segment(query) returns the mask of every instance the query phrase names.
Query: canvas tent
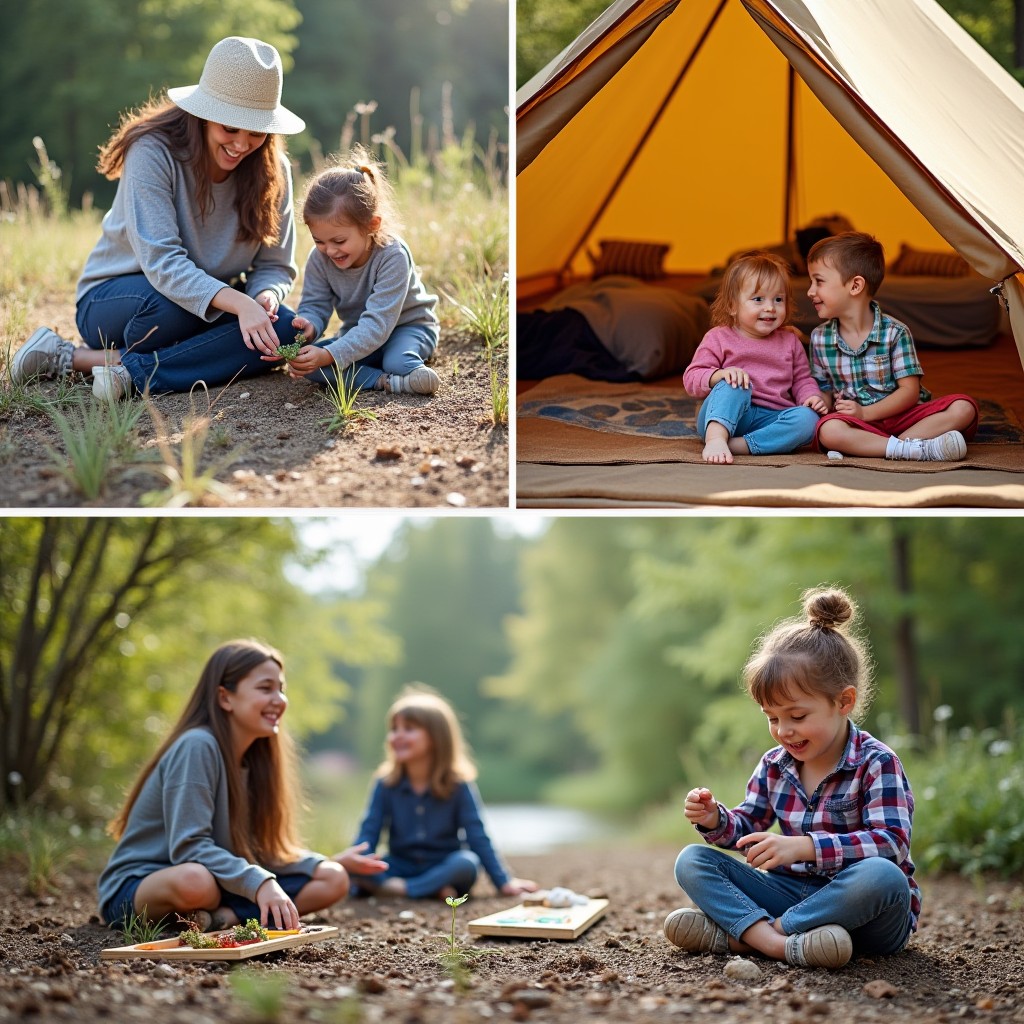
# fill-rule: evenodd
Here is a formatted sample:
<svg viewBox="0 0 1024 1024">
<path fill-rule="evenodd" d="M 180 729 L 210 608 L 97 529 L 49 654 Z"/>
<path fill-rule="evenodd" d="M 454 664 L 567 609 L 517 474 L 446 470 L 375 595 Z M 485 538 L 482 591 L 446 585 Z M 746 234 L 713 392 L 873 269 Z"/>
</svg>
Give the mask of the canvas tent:
<svg viewBox="0 0 1024 1024">
<path fill-rule="evenodd" d="M 616 0 L 585 32 L 519 91 L 517 98 L 516 265 L 519 281 L 589 272 L 588 254 L 602 238 L 671 242 L 668 270 L 704 272 L 739 248 L 783 242 L 792 229 L 814 217 L 838 212 L 881 239 L 891 255 L 904 242 L 924 249 L 952 246 L 992 283 L 1003 282 L 1019 352 L 1024 348 L 1024 90 L 932 0 Z"/>
</svg>

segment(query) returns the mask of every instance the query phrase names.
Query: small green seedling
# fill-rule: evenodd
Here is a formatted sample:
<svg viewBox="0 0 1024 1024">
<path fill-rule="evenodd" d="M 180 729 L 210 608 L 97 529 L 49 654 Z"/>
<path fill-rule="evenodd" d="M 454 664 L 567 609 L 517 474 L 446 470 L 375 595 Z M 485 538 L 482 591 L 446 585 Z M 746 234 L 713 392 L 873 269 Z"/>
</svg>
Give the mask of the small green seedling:
<svg viewBox="0 0 1024 1024">
<path fill-rule="evenodd" d="M 470 969 L 476 958 L 497 952 L 496 950 L 480 949 L 469 947 L 461 947 L 455 938 L 457 909 L 470 897 L 466 894 L 460 897 L 446 897 L 445 901 L 452 909 L 451 934 L 443 937 L 448 948 L 437 957 L 443 968 L 452 978 L 460 992 L 469 987 L 468 978 Z"/>
<path fill-rule="evenodd" d="M 307 344 L 304 334 L 298 332 L 295 336 L 295 340 L 291 343 L 280 345 L 277 350 L 277 354 L 284 359 L 289 361 L 295 358 L 299 353 L 304 345 Z"/>
</svg>

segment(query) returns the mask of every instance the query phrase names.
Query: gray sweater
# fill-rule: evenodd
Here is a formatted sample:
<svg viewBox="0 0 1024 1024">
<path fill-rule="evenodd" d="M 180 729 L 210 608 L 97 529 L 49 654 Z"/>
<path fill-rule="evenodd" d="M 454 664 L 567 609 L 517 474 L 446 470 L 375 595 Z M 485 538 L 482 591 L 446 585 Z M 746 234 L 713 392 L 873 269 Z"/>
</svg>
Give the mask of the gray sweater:
<svg viewBox="0 0 1024 1024">
<path fill-rule="evenodd" d="M 198 862 L 209 870 L 223 889 L 255 901 L 256 890 L 275 872 L 233 854 L 231 847 L 226 767 L 217 742 L 210 731 L 202 727 L 185 731 L 164 754 L 144 784 L 129 815 L 126 828 L 98 881 L 99 902 L 102 907 L 129 878 L 146 876 L 161 869 L 188 862 Z M 312 874 L 323 856 L 309 852 L 302 860 L 287 866 L 287 873 Z"/>
<path fill-rule="evenodd" d="M 152 133 L 135 141 L 128 149 L 112 207 L 102 221 L 102 236 L 87 260 L 77 288 L 76 303 L 90 289 L 116 276 L 143 273 L 157 292 L 210 323 L 223 312 L 209 307 L 213 297 L 235 277 L 247 273 L 245 292 L 251 296 L 269 289 L 283 302 L 297 275 L 291 172 L 286 158 L 281 158 L 286 187 L 280 204 L 281 232 L 278 244 L 269 246 L 236 240 L 239 221 L 234 205 L 236 185 L 235 175 L 211 186 L 213 207 L 202 220 L 196 205 L 192 170 L 174 158 L 163 137 Z"/>
<path fill-rule="evenodd" d="M 427 292 L 420 278 L 411 253 L 405 242 L 397 237 L 384 246 L 374 245 L 370 257 L 362 267 L 338 269 L 330 259 L 315 248 L 311 250 L 305 266 L 303 288 L 298 313 L 314 325 L 317 339 L 323 333 L 333 312 L 337 312 L 343 326 L 338 336 L 325 346 L 342 369 L 380 348 L 398 326 L 421 324 L 437 327 L 439 323 L 434 311 L 438 296 Z"/>
</svg>

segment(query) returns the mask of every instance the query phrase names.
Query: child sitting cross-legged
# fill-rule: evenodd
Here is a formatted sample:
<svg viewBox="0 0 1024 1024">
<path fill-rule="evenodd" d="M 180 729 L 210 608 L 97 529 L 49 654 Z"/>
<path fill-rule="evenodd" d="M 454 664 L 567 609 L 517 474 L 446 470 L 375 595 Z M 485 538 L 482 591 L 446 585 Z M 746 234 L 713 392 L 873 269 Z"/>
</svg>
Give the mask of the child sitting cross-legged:
<svg viewBox="0 0 1024 1024">
<path fill-rule="evenodd" d="M 978 406 L 974 399 L 964 393 L 935 398 L 921 385 L 923 371 L 908 327 L 883 312 L 873 297 L 885 274 L 884 249 L 872 236 L 858 232 L 846 232 L 819 241 L 809 251 L 807 261 L 811 282 L 808 293 L 823 323 L 812 331 L 812 372 L 830 410 L 817 424 L 816 445 L 822 451 L 834 450 L 849 455 L 913 461 L 958 461 L 966 456 L 966 442 L 974 436 L 978 425 Z"/>
</svg>

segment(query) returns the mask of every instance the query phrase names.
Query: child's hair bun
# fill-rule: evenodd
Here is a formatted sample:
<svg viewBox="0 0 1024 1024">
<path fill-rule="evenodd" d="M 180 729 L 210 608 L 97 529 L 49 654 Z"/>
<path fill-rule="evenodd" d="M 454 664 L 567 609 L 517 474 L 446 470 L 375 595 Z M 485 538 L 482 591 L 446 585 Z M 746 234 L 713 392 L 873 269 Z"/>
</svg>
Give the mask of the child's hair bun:
<svg viewBox="0 0 1024 1024">
<path fill-rule="evenodd" d="M 822 628 L 838 628 L 851 620 L 854 615 L 853 603 L 845 592 L 836 588 L 817 588 L 805 592 L 803 596 L 803 608 L 810 624 Z"/>
</svg>

